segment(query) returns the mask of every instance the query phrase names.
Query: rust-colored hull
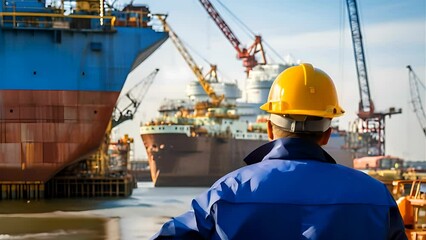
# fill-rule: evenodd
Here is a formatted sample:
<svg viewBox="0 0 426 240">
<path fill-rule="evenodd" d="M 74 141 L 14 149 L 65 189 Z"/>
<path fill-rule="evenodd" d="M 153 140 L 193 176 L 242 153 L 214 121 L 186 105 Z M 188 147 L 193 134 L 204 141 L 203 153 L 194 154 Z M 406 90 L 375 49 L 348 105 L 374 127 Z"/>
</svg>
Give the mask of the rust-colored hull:
<svg viewBox="0 0 426 240">
<path fill-rule="evenodd" d="M 200 186 L 205 187 L 211 186 L 218 179 L 228 173 L 247 164 L 242 160 L 251 152 L 258 147 L 266 143 L 268 140 L 238 139 L 206 136 L 190 137 L 183 133 L 148 133 L 141 136 L 147 151 L 152 180 L 155 186 L 163 186 L 196 187 Z M 351 152 L 341 148 L 343 144 L 344 136 L 333 135 L 324 149 L 340 164 L 350 167 L 352 167 L 352 157 Z"/>
<path fill-rule="evenodd" d="M 45 91 L 23 90 L 0 90 L 0 181 L 47 181 L 66 166 L 79 160 L 96 150 L 103 139 L 105 131 L 117 99 L 119 92 L 69 91 Z"/>
<path fill-rule="evenodd" d="M 169 134 L 142 134 L 141 136 L 147 150 L 152 180 L 155 186 L 209 186 L 224 175 L 238 168 L 246 165 L 243 159 L 253 150 L 266 142 L 265 140 L 248 140 L 229 138 L 203 136 L 195 137 L 189 137 L 185 134 Z"/>
</svg>

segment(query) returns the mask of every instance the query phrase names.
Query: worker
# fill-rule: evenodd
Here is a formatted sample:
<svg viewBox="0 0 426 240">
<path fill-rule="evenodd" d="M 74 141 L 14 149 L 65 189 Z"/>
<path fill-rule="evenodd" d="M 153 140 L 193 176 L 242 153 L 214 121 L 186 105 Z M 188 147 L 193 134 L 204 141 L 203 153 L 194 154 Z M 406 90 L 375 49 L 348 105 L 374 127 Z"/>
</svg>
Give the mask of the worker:
<svg viewBox="0 0 426 240">
<path fill-rule="evenodd" d="M 192 201 L 192 210 L 165 223 L 153 239 L 324 239 L 328 240 L 339 239 L 364 239 L 407 239 L 400 213 L 394 200 L 384 184 L 362 172 L 338 164 L 321 146 L 326 144 L 331 134 L 331 119 L 343 115 L 344 111 L 339 105 L 336 91 L 332 80 L 326 73 L 310 64 L 305 63 L 286 69 L 276 78 L 271 87 L 268 99 L 260 108 L 270 114 L 267 124 L 268 135 L 271 141 L 254 150 L 244 160 L 248 165 L 234 171 L 222 177 L 206 191 Z"/>
</svg>

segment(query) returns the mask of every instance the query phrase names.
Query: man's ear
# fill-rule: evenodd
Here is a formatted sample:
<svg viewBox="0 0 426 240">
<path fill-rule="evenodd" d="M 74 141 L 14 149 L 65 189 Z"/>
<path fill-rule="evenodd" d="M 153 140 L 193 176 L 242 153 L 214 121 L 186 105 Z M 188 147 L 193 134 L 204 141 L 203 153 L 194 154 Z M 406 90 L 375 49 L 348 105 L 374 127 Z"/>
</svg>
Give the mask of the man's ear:
<svg viewBox="0 0 426 240">
<path fill-rule="evenodd" d="M 274 140 L 274 136 L 272 128 L 272 124 L 270 120 L 268 120 L 267 123 L 267 129 L 268 137 L 270 141 Z"/>
<path fill-rule="evenodd" d="M 322 146 L 327 144 L 331 135 L 332 129 L 330 128 L 328 128 L 323 134 L 319 142 L 319 146 L 320 145 Z"/>
</svg>

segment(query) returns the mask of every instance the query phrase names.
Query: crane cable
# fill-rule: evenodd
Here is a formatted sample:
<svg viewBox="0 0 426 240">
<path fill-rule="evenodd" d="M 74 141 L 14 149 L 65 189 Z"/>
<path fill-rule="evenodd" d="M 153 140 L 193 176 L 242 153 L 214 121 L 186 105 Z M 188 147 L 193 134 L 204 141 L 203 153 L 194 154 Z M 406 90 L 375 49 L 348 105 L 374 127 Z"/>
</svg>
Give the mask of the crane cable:
<svg viewBox="0 0 426 240">
<path fill-rule="evenodd" d="M 179 36 L 179 38 L 183 45 L 201 59 L 210 66 L 215 65 L 209 61 L 198 51 L 185 41 Z M 230 79 L 229 76 L 228 76 L 218 69 L 215 71 L 221 74 L 220 75 L 224 76 L 225 78 Z M 221 81 L 219 77 L 218 78 L 218 82 L 229 82 L 227 81 Z M 199 66 L 200 70 L 201 69 L 203 68 Z M 176 32 L 175 35 L 177 35 Z"/>
<path fill-rule="evenodd" d="M 215 65 L 210 62 L 197 51 L 183 40 L 181 38 L 181 42 L 185 45 L 185 47 L 191 50 L 191 52 L 195 53 L 195 55 L 196 55 L 200 58 L 210 66 Z M 222 73 L 219 75 L 225 76 L 222 72 L 216 69 L 216 72 Z M 222 81 L 221 81 L 219 77 L 217 79 L 218 82 L 224 82 Z M 200 70 L 201 69 L 203 68 L 199 66 Z"/>
<path fill-rule="evenodd" d="M 195 48 L 191 47 L 191 45 L 189 44 L 180 37 L 179 37 L 181 41 L 185 47 L 191 50 L 191 52 L 195 53 L 195 55 L 196 55 L 200 58 L 205 62 L 210 65 L 214 65 L 206 59 L 206 58 L 201 55 L 199 51 L 195 50 Z"/>
<path fill-rule="evenodd" d="M 203 55 L 189 44 L 180 37 L 179 38 L 180 40 L 187 49 L 188 49 L 201 59 L 210 66 L 214 65 L 218 66 L 217 65 L 212 63 L 206 59 Z M 225 79 L 232 79 L 218 68 L 216 70 L 217 73 L 220 73 L 220 75 L 224 76 Z M 221 78 L 218 77 L 218 82 L 229 82 L 227 81 L 221 81 Z M 177 35 L 176 32 L 175 35 Z M 202 67 L 199 68 L 202 69 Z"/>
<path fill-rule="evenodd" d="M 340 31 L 339 42 L 339 60 L 338 58 L 340 72 L 339 75 L 340 75 L 340 79 L 344 79 L 344 62 L 345 42 L 345 31 L 346 15 L 345 0 L 341 0 L 340 3 L 340 16 L 339 27 Z"/>
</svg>

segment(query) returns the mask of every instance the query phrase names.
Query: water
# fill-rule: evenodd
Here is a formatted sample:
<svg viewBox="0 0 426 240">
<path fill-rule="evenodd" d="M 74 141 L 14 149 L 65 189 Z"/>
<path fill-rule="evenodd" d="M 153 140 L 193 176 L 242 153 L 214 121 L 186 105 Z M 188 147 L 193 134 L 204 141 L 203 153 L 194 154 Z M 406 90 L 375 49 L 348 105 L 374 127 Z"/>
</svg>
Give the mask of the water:
<svg viewBox="0 0 426 240">
<path fill-rule="evenodd" d="M 0 201 L 0 239 L 48 239 L 63 240 L 74 239 L 85 240 L 121 239 L 125 240 L 142 239 L 147 239 L 157 232 L 165 221 L 173 217 L 181 214 L 188 210 L 192 199 L 207 188 L 155 188 L 151 182 L 140 182 L 130 198 L 69 199 L 59 199 L 32 201 Z"/>
</svg>

